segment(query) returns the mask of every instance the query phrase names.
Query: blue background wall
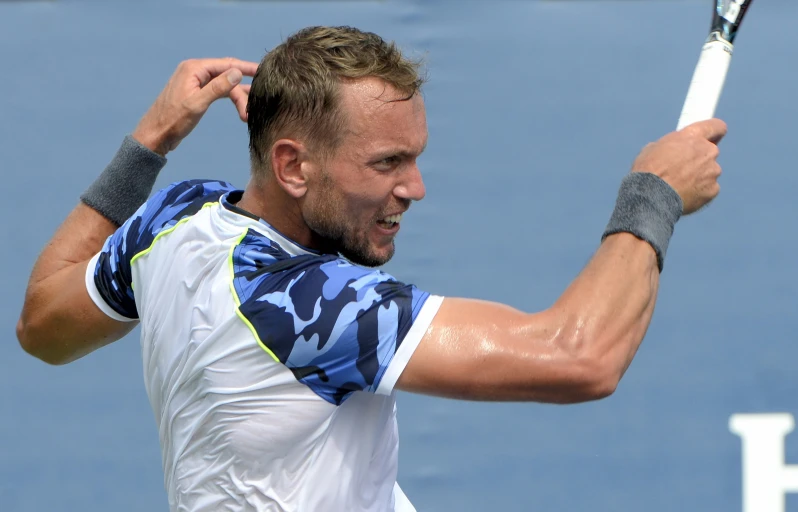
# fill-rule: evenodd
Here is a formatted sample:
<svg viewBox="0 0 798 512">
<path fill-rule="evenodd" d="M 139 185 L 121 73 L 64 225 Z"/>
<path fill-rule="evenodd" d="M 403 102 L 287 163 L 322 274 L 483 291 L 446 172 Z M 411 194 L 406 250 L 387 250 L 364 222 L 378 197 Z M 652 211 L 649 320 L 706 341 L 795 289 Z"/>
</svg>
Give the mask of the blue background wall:
<svg viewBox="0 0 798 512">
<path fill-rule="evenodd" d="M 187 58 L 230 55 L 255 61 L 292 31 L 312 24 L 348 24 L 377 32 L 427 60 L 431 79 L 426 91 L 431 140 L 422 162 L 429 194 L 406 218 L 389 271 L 432 292 L 497 300 L 531 312 L 549 306 L 589 259 L 612 209 L 618 183 L 641 147 L 673 129 L 709 22 L 710 0 L 548 1 L 223 2 L 207 0 L 115 1 L 63 1 L 49 2 L 0 2 L 0 167 L 5 188 L 0 214 L 5 219 L 0 263 L 0 511 L 166 511 L 157 434 L 142 382 L 138 332 L 69 366 L 52 368 L 22 353 L 13 334 L 29 271 L 43 245 L 160 91 L 179 61 Z M 798 246 L 795 151 L 798 69 L 792 31 L 778 21 L 798 19 L 798 4 L 789 0 L 761 0 L 753 6 L 740 37 L 719 114 L 731 126 L 719 157 L 724 169 L 721 194 L 709 209 L 679 222 L 664 273 L 658 307 L 646 341 L 615 395 L 597 403 L 566 407 L 531 404 L 479 404 L 400 394 L 401 484 L 419 511 L 741 511 L 740 439 L 728 431 L 729 415 L 739 412 L 797 412 L 795 375 L 798 277 L 794 261 Z M 244 186 L 248 174 L 247 133 L 228 103 L 220 103 L 171 157 L 158 185 L 190 177 L 220 177 Z M 787 439 L 787 462 L 798 461 L 797 443 Z M 788 497 L 788 510 L 798 510 L 798 499 Z"/>
</svg>

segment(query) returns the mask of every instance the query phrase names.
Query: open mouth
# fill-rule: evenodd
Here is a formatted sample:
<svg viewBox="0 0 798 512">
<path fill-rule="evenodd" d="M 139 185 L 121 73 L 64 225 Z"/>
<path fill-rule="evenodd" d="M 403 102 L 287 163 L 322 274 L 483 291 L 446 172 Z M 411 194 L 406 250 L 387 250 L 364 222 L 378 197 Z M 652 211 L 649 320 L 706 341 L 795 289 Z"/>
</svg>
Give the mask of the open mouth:
<svg viewBox="0 0 798 512">
<path fill-rule="evenodd" d="M 392 229 L 398 225 L 402 218 L 402 214 L 388 216 L 382 219 L 377 221 L 377 224 L 384 229 L 388 229 L 388 230 Z"/>
</svg>

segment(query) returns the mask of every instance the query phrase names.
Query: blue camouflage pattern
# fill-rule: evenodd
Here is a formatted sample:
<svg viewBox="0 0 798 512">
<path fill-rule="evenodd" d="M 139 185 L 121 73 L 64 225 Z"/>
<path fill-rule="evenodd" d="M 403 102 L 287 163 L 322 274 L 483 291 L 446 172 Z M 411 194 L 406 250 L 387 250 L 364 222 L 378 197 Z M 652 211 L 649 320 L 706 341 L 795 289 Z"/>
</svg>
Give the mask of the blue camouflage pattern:
<svg viewBox="0 0 798 512">
<path fill-rule="evenodd" d="M 412 285 L 401 283 L 383 271 L 357 266 L 335 255 L 311 255 L 290 256 L 276 242 L 250 229 L 233 252 L 234 287 L 240 301 L 239 310 L 250 323 L 261 343 L 303 383 L 328 402 L 339 406 L 355 391 L 375 392 L 389 364 L 408 332 L 429 295 Z"/>
<path fill-rule="evenodd" d="M 109 306 L 120 315 L 132 319 L 139 319 L 135 303 L 131 272 L 131 261 L 135 255 L 149 248 L 159 233 L 174 226 L 183 219 L 195 215 L 206 203 L 219 201 L 221 196 L 236 189 L 230 184 L 222 181 L 204 180 L 190 180 L 174 183 L 157 192 L 113 234 L 105 242 L 95 268 L 94 279 L 97 288 Z"/>
<path fill-rule="evenodd" d="M 249 323 L 260 343 L 294 374 L 297 380 L 311 388 L 320 398 L 339 406 L 355 391 L 375 392 L 385 372 L 429 295 L 412 285 L 401 283 L 387 273 L 354 265 L 336 255 L 307 254 L 293 256 L 261 232 L 248 229 L 232 252 L 233 285 L 239 304 L 239 312 Z M 158 235 L 201 210 L 205 204 L 221 201 L 224 195 L 238 189 L 224 181 L 190 180 L 173 184 L 157 192 L 105 242 L 96 266 L 94 277 L 97 288 L 109 306 L 123 317 L 138 319 L 132 280 L 131 262 L 136 255 L 150 248 Z"/>
</svg>

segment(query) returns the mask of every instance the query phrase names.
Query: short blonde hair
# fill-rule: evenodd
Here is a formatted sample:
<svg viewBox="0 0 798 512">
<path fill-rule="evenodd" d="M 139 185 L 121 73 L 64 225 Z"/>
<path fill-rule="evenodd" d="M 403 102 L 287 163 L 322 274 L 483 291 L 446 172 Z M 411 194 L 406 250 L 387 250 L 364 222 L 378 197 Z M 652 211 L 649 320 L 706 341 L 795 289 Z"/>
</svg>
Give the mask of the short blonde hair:
<svg viewBox="0 0 798 512">
<path fill-rule="evenodd" d="M 340 144 L 345 118 L 339 107 L 339 85 L 346 80 L 373 76 L 384 80 L 409 99 L 419 92 L 426 79 L 420 75 L 421 61 L 407 60 L 394 43 L 388 43 L 376 34 L 344 26 L 340 27 L 307 27 L 290 36 L 281 44 L 265 55 L 253 79 L 248 101 L 248 125 L 250 140 L 250 152 L 254 173 L 261 176 L 271 168 L 270 155 L 272 144 L 283 137 L 303 137 L 312 149 L 330 155 Z"/>
</svg>

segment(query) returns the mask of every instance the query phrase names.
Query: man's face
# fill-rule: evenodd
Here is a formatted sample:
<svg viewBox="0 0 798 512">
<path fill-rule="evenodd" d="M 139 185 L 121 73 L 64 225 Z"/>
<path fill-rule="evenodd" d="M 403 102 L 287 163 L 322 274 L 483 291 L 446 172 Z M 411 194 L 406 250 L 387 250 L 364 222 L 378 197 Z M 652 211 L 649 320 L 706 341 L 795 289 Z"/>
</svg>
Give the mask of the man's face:
<svg viewBox="0 0 798 512">
<path fill-rule="evenodd" d="M 307 195 L 302 205 L 303 217 L 308 226 L 345 257 L 357 264 L 368 266 L 379 266 L 390 260 L 395 250 L 394 239 L 399 229 L 400 218 L 413 201 L 421 200 L 425 194 L 425 189 L 416 160 L 425 148 L 428 137 L 423 99 L 418 94 L 410 99 L 402 101 L 403 95 L 381 80 L 373 78 L 366 78 L 341 85 L 341 106 L 345 119 L 345 131 L 340 145 L 308 183 Z"/>
</svg>

